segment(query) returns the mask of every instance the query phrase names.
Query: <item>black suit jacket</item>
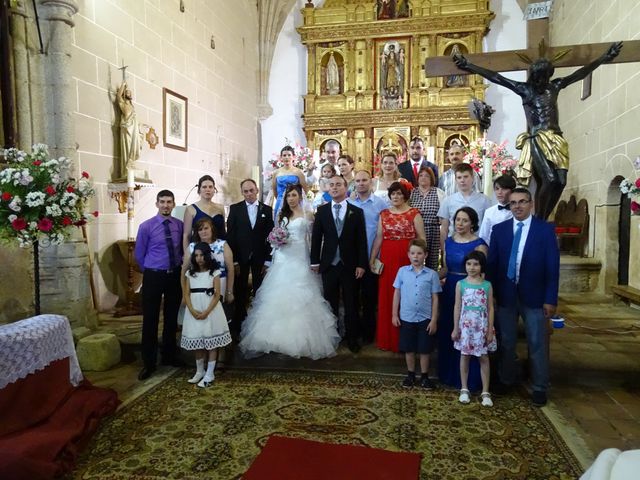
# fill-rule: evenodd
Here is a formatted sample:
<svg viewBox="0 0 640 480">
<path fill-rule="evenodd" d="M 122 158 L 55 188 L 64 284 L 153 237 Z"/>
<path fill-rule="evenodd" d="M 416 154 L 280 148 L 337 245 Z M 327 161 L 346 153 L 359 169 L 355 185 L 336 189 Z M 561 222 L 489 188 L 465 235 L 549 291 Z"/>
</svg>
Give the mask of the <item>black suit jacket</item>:
<svg viewBox="0 0 640 480">
<path fill-rule="evenodd" d="M 406 161 L 398 164 L 398 169 L 402 177 L 403 178 L 411 182 L 414 187 L 418 185 L 418 180 L 415 176 L 413 171 L 411 159 Z M 429 161 L 425 158 L 423 158 L 419 168 L 424 166 L 428 167 L 432 169 L 435 177 L 435 184 L 434 186 L 438 187 L 439 177 L 438 166 Z"/>
<path fill-rule="evenodd" d="M 263 262 L 267 260 L 271 260 L 271 248 L 266 239 L 268 235 L 274 226 L 272 208 L 259 201 L 257 216 L 255 225 L 252 230 L 247 207 L 245 200 L 230 206 L 227 222 L 227 241 L 234 254 L 234 260 L 241 264 L 245 264 L 252 260 L 259 262 Z"/>
<path fill-rule="evenodd" d="M 327 271 L 335 257 L 337 248 L 339 245 L 341 259 L 346 268 L 355 270 L 356 267 L 366 268 L 368 263 L 367 252 L 367 244 L 364 211 L 348 202 L 341 236 L 339 238 L 335 223 L 332 208 L 332 201 L 318 208 L 313 226 L 310 259 L 312 265 L 320 265 L 320 273 Z"/>
</svg>

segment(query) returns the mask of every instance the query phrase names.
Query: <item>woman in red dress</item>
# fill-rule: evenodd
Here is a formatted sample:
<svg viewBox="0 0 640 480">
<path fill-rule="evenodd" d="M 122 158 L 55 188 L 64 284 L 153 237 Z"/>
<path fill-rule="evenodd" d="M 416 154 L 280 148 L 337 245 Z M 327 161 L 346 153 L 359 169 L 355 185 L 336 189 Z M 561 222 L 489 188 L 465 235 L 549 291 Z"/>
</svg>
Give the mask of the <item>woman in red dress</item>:
<svg viewBox="0 0 640 480">
<path fill-rule="evenodd" d="M 380 260 L 384 266 L 379 279 L 378 313 L 376 343 L 379 349 L 398 352 L 399 328 L 393 326 L 391 320 L 393 296 L 394 292 L 393 284 L 399 267 L 410 264 L 407 253 L 409 241 L 415 238 L 425 239 L 425 235 L 423 219 L 418 210 L 409 206 L 410 191 L 405 182 L 399 181 L 391 184 L 388 190 L 388 194 L 391 202 L 391 208 L 381 211 L 376 237 L 372 248 L 370 260 L 371 266 L 380 253 Z"/>
</svg>

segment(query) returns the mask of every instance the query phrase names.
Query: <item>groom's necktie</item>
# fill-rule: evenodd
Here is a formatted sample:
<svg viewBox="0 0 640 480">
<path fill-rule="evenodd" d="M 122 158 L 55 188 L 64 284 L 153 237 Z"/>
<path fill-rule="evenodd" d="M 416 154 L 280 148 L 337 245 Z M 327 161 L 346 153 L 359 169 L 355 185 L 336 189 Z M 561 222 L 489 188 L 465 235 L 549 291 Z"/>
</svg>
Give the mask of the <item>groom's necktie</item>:
<svg viewBox="0 0 640 480">
<path fill-rule="evenodd" d="M 343 222 L 340 217 L 340 213 L 342 206 L 341 204 L 334 204 L 333 207 L 335 211 L 335 223 L 336 229 L 338 233 L 338 236 L 340 236 L 342 232 Z"/>
<path fill-rule="evenodd" d="M 335 214 L 334 219 L 337 232 L 339 238 L 341 235 L 343 227 L 343 222 L 340 217 L 340 213 L 342 206 L 341 204 L 334 204 L 333 207 Z M 332 265 L 337 265 L 340 261 L 340 248 L 338 243 L 336 250 L 336 253 Z"/>
<path fill-rule="evenodd" d="M 516 282 L 517 276 L 516 266 L 518 251 L 519 246 L 522 235 L 522 231 L 524 224 L 523 222 L 518 222 L 516 231 L 514 235 L 509 260 L 508 268 L 507 273 L 507 277 L 514 282 Z"/>
</svg>

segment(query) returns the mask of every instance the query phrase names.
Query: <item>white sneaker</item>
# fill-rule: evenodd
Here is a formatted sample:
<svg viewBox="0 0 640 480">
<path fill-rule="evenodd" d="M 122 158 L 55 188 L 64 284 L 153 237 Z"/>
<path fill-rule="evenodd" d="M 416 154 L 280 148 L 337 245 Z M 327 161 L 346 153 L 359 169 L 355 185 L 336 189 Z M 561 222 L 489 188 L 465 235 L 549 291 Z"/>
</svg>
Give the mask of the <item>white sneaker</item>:
<svg viewBox="0 0 640 480">
<path fill-rule="evenodd" d="M 491 407 L 493 406 L 493 402 L 491 398 L 491 394 L 488 392 L 483 392 L 481 395 L 481 405 L 485 407 Z"/>
<path fill-rule="evenodd" d="M 461 389 L 460 391 L 459 402 L 463 404 L 468 404 L 470 403 L 470 399 L 469 390 L 465 389 Z"/>
<path fill-rule="evenodd" d="M 215 376 L 208 377 L 205 375 L 202 379 L 197 385 L 198 387 L 203 388 L 207 388 L 211 386 L 214 382 Z"/>
<path fill-rule="evenodd" d="M 197 371 L 194 376 L 190 379 L 189 378 L 188 383 L 195 384 L 201 381 L 205 375 L 205 372 L 203 371 L 199 372 Z"/>
</svg>

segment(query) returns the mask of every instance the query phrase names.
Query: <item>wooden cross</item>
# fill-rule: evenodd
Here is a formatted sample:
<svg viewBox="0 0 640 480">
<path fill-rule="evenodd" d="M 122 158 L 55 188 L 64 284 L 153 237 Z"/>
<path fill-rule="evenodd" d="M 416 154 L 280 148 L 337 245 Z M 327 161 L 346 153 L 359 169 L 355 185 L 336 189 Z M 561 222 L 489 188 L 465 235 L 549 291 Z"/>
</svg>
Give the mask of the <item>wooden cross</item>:
<svg viewBox="0 0 640 480">
<path fill-rule="evenodd" d="M 534 60 L 539 58 L 538 44 L 542 38 L 549 45 L 549 23 L 547 18 L 527 21 L 527 49 L 476 54 L 465 54 L 466 58 L 473 64 L 495 71 L 502 72 L 528 70 L 529 66 L 518 54 L 528 57 Z M 612 42 L 605 43 L 583 44 L 555 47 L 549 47 L 547 51 L 547 58 L 553 58 L 555 54 L 569 50 L 566 55 L 553 63 L 556 68 L 565 67 L 582 66 L 591 62 L 607 51 Z M 457 68 L 450 56 L 440 56 L 427 59 L 425 63 L 425 76 L 432 77 L 454 75 L 467 75 L 471 73 Z M 609 63 L 621 63 L 640 62 L 640 40 L 624 41 L 622 50 L 618 56 Z M 529 3 L 536 3 L 536 0 L 529 0 Z M 518 2 L 523 8 L 524 1 Z"/>
</svg>

